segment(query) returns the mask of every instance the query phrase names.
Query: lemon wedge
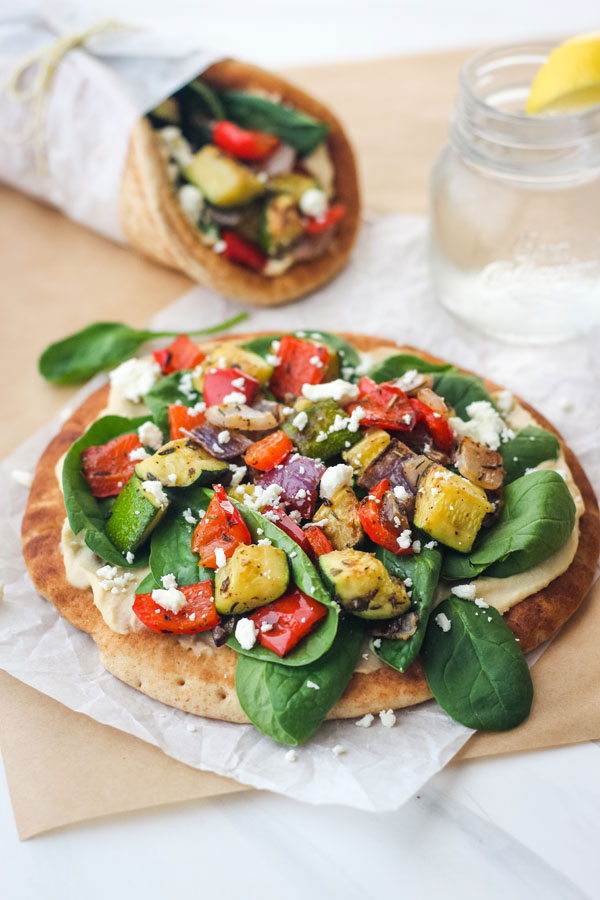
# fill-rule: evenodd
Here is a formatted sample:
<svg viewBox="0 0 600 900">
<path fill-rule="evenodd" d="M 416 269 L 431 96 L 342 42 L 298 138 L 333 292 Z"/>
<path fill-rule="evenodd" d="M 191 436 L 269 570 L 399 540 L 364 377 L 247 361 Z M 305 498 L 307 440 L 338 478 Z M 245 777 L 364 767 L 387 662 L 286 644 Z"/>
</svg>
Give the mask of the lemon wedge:
<svg viewBox="0 0 600 900">
<path fill-rule="evenodd" d="M 600 31 L 570 39 L 553 50 L 538 72 L 532 84 L 526 107 L 527 114 L 571 113 L 600 104 Z"/>
</svg>

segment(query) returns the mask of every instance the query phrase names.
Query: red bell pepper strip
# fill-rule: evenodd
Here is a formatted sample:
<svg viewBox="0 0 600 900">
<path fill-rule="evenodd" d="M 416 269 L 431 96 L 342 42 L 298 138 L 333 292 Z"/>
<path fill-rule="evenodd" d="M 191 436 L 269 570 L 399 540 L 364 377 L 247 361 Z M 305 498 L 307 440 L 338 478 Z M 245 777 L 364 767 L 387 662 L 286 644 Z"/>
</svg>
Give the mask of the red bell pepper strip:
<svg viewBox="0 0 600 900">
<path fill-rule="evenodd" d="M 347 412 L 351 413 L 356 407 L 362 407 L 363 415 L 360 423 L 362 428 L 371 427 L 376 427 L 385 429 L 409 431 L 413 429 L 417 419 L 417 415 L 405 393 L 392 382 L 378 384 L 368 377 L 364 375 L 359 382 L 359 398 L 347 407 Z"/>
<path fill-rule="evenodd" d="M 409 401 L 415 412 L 417 417 L 417 421 L 423 421 L 428 429 L 434 443 L 439 450 L 449 455 L 452 454 L 454 442 L 454 435 L 450 426 L 446 418 L 440 413 L 435 411 L 421 401 L 415 398 L 410 398 Z"/>
<path fill-rule="evenodd" d="M 309 525 L 304 529 L 304 533 L 310 545 L 310 550 L 309 554 L 314 561 L 320 556 L 329 553 L 333 551 L 333 546 L 320 527 L 313 525 Z"/>
<path fill-rule="evenodd" d="M 159 633 L 180 634 L 193 634 L 212 629 L 221 621 L 215 607 L 213 587 L 212 581 L 208 580 L 191 585 L 178 588 L 185 596 L 187 603 L 180 611 L 176 612 L 163 608 L 152 597 L 152 593 L 137 594 L 132 609 L 139 620 L 151 630 Z"/>
<path fill-rule="evenodd" d="M 84 476 L 90 485 L 93 495 L 98 498 L 117 496 L 133 474 L 136 463 L 141 457 L 131 459 L 130 454 L 135 451 L 142 451 L 143 447 L 137 434 L 127 434 L 116 438 L 103 445 L 89 447 L 82 452 L 81 457 L 82 468 Z"/>
<path fill-rule="evenodd" d="M 304 229 L 307 234 L 320 234 L 334 226 L 342 219 L 346 212 L 346 206 L 341 204 L 333 204 L 322 216 L 312 217 L 304 220 Z"/>
<path fill-rule="evenodd" d="M 168 409 L 168 418 L 170 430 L 170 440 L 180 439 L 186 437 L 185 431 L 189 431 L 204 422 L 206 417 L 204 412 L 192 412 L 191 409 L 181 404 L 171 404 Z"/>
<path fill-rule="evenodd" d="M 249 616 L 254 623 L 258 631 L 257 637 L 260 644 L 276 653 L 279 657 L 283 657 L 298 644 L 298 642 L 312 630 L 316 623 L 326 616 L 327 611 L 326 607 L 296 588 L 274 602 L 260 608 Z"/>
<path fill-rule="evenodd" d="M 288 454 L 294 450 L 294 446 L 291 440 L 281 429 L 268 435 L 259 441 L 252 444 L 244 455 L 245 462 L 251 467 L 265 472 L 269 471 L 284 460 Z"/>
<path fill-rule="evenodd" d="M 405 529 L 402 524 L 396 526 L 393 522 L 384 521 L 382 514 L 382 498 L 390 488 L 390 481 L 386 478 L 377 484 L 360 503 L 358 513 L 359 519 L 364 530 L 373 542 L 397 555 L 413 555 L 412 543 L 408 548 L 401 548 L 397 540 Z"/>
<path fill-rule="evenodd" d="M 223 403 L 228 396 L 234 394 L 242 394 L 245 398 L 244 402 L 251 406 L 260 386 L 258 380 L 236 368 L 209 368 L 204 376 L 203 391 L 203 396 L 207 406 L 219 405 Z"/>
<path fill-rule="evenodd" d="M 246 130 L 229 121 L 224 120 L 216 123 L 213 129 L 213 141 L 219 147 L 232 155 L 245 160 L 262 160 L 271 154 L 280 144 L 279 138 L 270 134 L 256 130 Z"/>
<path fill-rule="evenodd" d="M 285 336 L 281 339 L 277 355 L 281 361 L 274 370 L 269 383 L 269 388 L 278 399 L 283 400 L 300 395 L 303 384 L 317 384 L 322 382 L 330 361 L 330 352 L 325 348 L 292 336 Z"/>
<path fill-rule="evenodd" d="M 201 363 L 206 356 L 193 341 L 186 335 L 182 334 L 177 337 L 167 348 L 153 351 L 153 357 L 159 364 L 164 375 L 170 374 L 176 371 L 188 369 L 193 369 Z"/>
<path fill-rule="evenodd" d="M 191 549 L 200 554 L 200 564 L 206 567 L 215 569 L 219 567 L 216 557 L 216 549 L 222 549 L 226 559 L 230 558 L 240 544 L 252 544 L 252 537 L 240 514 L 227 497 L 224 488 L 220 485 L 216 485 L 214 489 L 214 495 L 204 516 L 195 528 L 192 538 Z"/>
<path fill-rule="evenodd" d="M 254 244 L 242 238 L 233 231 L 226 230 L 221 233 L 221 239 L 224 243 L 225 247 L 222 254 L 226 258 L 234 262 L 239 263 L 259 272 L 262 272 L 266 265 L 267 261 L 266 255 Z"/>
<path fill-rule="evenodd" d="M 310 555 L 311 551 L 311 545 L 303 529 L 293 521 L 294 520 L 279 508 L 269 506 L 263 508 L 261 512 L 263 516 L 268 513 L 267 518 L 270 520 L 296 542 L 304 552 Z"/>
</svg>

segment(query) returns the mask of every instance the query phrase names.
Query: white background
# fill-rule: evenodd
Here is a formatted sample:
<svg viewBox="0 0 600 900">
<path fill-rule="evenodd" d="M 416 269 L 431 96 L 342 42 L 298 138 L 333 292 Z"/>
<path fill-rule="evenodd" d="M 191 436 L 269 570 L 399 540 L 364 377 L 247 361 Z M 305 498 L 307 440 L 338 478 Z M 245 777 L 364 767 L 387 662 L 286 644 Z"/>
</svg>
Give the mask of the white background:
<svg viewBox="0 0 600 900">
<path fill-rule="evenodd" d="M 352 900 L 396 895 L 413 900 L 424 898 L 543 898 L 549 900 L 600 897 L 600 861 L 596 849 L 600 804 L 600 779 L 588 775 L 600 771 L 600 745 L 593 744 L 453 767 L 438 775 L 422 793 L 397 813 L 370 815 L 346 809 L 308 807 L 276 796 L 255 794 L 138 813 L 68 829 L 19 844 L 4 777 L 0 772 L 0 895 L 7 900 L 56 900 L 139 897 L 151 900 L 185 894 L 209 900 L 242 896 L 293 900 L 310 897 Z M 101 17 L 114 13 L 125 19 L 160 22 L 169 30 L 196 29 L 207 46 L 226 47 L 230 53 L 267 65 L 286 65 L 354 59 L 572 33 L 600 27 L 597 3 L 590 0 L 502 0 L 412 0 L 251 0 L 227 2 L 216 0 L 121 0 L 117 3 L 85 3 Z M 16 0 L 0 0 L 0 16 L 22 11 L 25 4 Z"/>
</svg>

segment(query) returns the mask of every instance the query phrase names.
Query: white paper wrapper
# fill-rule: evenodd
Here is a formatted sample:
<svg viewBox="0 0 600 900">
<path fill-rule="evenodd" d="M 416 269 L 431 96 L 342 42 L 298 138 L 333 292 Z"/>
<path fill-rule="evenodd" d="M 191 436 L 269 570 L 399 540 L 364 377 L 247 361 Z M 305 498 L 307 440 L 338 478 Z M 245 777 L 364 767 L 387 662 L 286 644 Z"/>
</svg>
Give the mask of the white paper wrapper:
<svg viewBox="0 0 600 900">
<path fill-rule="evenodd" d="M 36 117 L 35 102 L 16 102 L 7 87 L 13 68 L 28 54 L 50 45 L 58 38 L 93 25 L 77 8 L 63 3 L 60 20 L 29 16 L 0 24 L 0 179 L 20 190 L 53 204 L 74 220 L 117 241 L 124 241 L 119 220 L 119 192 L 132 126 L 139 117 L 224 55 L 198 46 L 196 41 L 168 38 L 157 34 L 126 27 L 107 30 L 90 38 L 83 47 L 69 51 L 62 59 L 50 84 L 42 112 Z M 39 70 L 35 65 L 26 74 L 20 86 L 30 87 Z M 14 140 L 23 131 L 30 134 L 26 141 Z"/>
<path fill-rule="evenodd" d="M 21 446 L 0 467 L 0 504 L 6 515 L 0 522 L 0 576 L 6 585 L 4 605 L 0 607 L 0 667 L 73 709 L 146 740 L 182 762 L 315 804 L 334 803 L 378 811 L 397 809 L 455 754 L 472 732 L 450 720 L 434 702 L 398 712 L 396 726 L 385 729 L 377 718 L 369 729 L 357 728 L 353 721 L 327 723 L 307 745 L 299 749 L 297 762 L 286 762 L 286 750 L 250 727 L 204 720 L 158 704 L 103 672 L 93 640 L 68 625 L 32 588 L 20 552 L 20 526 L 28 491 L 11 478 L 12 469 L 32 471 L 42 450 L 61 424 L 57 418 Z M 598 490 L 600 486 L 600 423 L 598 391 L 600 363 L 593 340 L 582 339 L 551 348 L 509 347 L 475 335 L 459 325 L 433 302 L 428 277 L 424 220 L 414 217 L 386 216 L 365 225 L 352 263 L 332 285 L 300 303 L 271 311 L 258 311 L 236 330 L 316 328 L 377 334 L 422 347 L 467 367 L 486 374 L 523 395 L 556 423 L 580 458 Z M 239 309 L 235 303 L 197 287 L 160 313 L 152 322 L 155 327 L 184 330 L 207 325 L 205 310 L 211 309 L 213 323 Z M 331 749 L 339 743 L 346 753 L 336 757 Z M 75 401 L 79 401 L 103 379 L 97 379 Z M 575 404 L 571 411 L 564 410 L 563 398 Z"/>
</svg>

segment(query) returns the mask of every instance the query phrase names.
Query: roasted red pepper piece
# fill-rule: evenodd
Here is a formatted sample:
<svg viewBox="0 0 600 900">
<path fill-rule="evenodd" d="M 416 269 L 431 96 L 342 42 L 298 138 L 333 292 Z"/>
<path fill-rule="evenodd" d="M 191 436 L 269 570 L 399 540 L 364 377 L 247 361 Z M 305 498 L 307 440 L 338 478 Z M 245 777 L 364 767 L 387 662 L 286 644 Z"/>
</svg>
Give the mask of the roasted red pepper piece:
<svg viewBox="0 0 600 900">
<path fill-rule="evenodd" d="M 203 391 L 203 396 L 207 406 L 219 405 L 223 403 L 230 394 L 242 394 L 245 398 L 244 402 L 250 406 L 253 402 L 260 386 L 258 380 L 236 368 L 209 368 L 204 376 Z"/>
<path fill-rule="evenodd" d="M 280 143 L 279 138 L 270 134 L 256 130 L 245 130 L 232 122 L 223 120 L 216 123 L 213 129 L 213 141 L 219 147 L 232 155 L 245 160 L 261 160 L 273 153 Z"/>
<path fill-rule="evenodd" d="M 251 445 L 244 456 L 245 462 L 250 466 L 264 472 L 269 471 L 284 460 L 288 454 L 294 450 L 294 446 L 291 440 L 282 430 L 278 430 Z"/>
<path fill-rule="evenodd" d="M 331 228 L 342 219 L 346 212 L 346 206 L 339 204 L 333 204 L 322 216 L 307 218 L 304 223 L 305 232 L 308 234 L 319 234 Z"/>
<path fill-rule="evenodd" d="M 137 434 L 127 434 L 116 438 L 104 445 L 94 446 L 88 448 L 82 452 L 81 457 L 83 473 L 91 488 L 93 495 L 98 498 L 110 497 L 118 495 L 133 473 L 138 459 L 130 459 L 130 452 L 144 450 Z"/>
<path fill-rule="evenodd" d="M 257 271 L 262 272 L 267 262 L 267 258 L 256 245 L 242 238 L 234 232 L 228 230 L 221 233 L 221 239 L 225 245 L 222 256 L 232 261 L 239 263 Z"/>
<path fill-rule="evenodd" d="M 177 588 L 185 595 L 187 603 L 179 612 L 174 612 L 160 606 L 150 593 L 136 595 L 132 609 L 141 622 L 153 631 L 161 633 L 180 634 L 193 634 L 212 629 L 221 621 L 215 607 L 213 585 L 211 580 Z"/>
<path fill-rule="evenodd" d="M 181 334 L 167 348 L 153 351 L 153 357 L 159 364 L 164 375 L 170 374 L 176 371 L 189 369 L 193 369 L 201 363 L 206 356 L 192 340 L 187 335 Z"/>
<path fill-rule="evenodd" d="M 180 439 L 186 436 L 185 431 L 189 431 L 193 428 L 204 423 L 206 417 L 204 412 L 194 412 L 189 408 L 180 404 L 170 404 L 168 411 L 168 418 L 170 430 L 170 440 Z"/>
<path fill-rule="evenodd" d="M 364 375 L 359 382 L 359 398 L 347 407 L 347 412 L 351 413 L 356 407 L 362 407 L 363 415 L 361 419 L 361 427 L 376 427 L 385 429 L 409 431 L 413 429 L 417 419 L 417 415 L 405 393 L 391 382 L 378 384 L 368 377 Z"/>
<path fill-rule="evenodd" d="M 304 533 L 310 545 L 309 555 L 315 560 L 320 556 L 333 551 L 333 546 L 320 527 L 313 525 L 309 525 L 304 529 Z"/>
<path fill-rule="evenodd" d="M 214 489 L 214 495 L 204 516 L 196 527 L 192 537 L 191 549 L 200 554 L 200 564 L 206 567 L 216 569 L 218 565 L 215 552 L 219 547 L 223 550 L 226 559 L 230 558 L 239 544 L 252 544 L 251 535 L 240 514 L 227 497 L 224 488 L 220 485 L 216 485 Z"/>
<path fill-rule="evenodd" d="M 303 384 L 317 384 L 322 382 L 330 361 L 330 352 L 324 347 L 318 346 L 308 341 L 292 336 L 285 336 L 281 338 L 277 356 L 281 361 L 274 370 L 269 383 L 269 388 L 278 399 L 283 400 L 300 395 Z"/>
<path fill-rule="evenodd" d="M 360 503 L 358 514 L 363 529 L 373 542 L 397 555 L 409 555 L 413 554 L 412 546 L 405 548 L 401 548 L 398 543 L 398 539 L 406 527 L 402 523 L 397 526 L 392 522 L 385 521 L 382 515 L 382 501 L 385 494 L 390 488 L 390 481 L 386 478 L 377 484 Z"/>
<path fill-rule="evenodd" d="M 249 617 L 254 623 L 258 631 L 258 640 L 260 644 L 282 657 L 295 647 L 298 642 L 311 631 L 315 624 L 327 615 L 327 608 L 297 588 L 284 596 L 252 613 Z M 262 627 L 266 625 L 272 627 L 263 632 Z"/>
<path fill-rule="evenodd" d="M 262 509 L 262 514 L 268 513 L 267 518 L 270 520 L 296 542 L 305 553 L 311 554 L 311 545 L 303 529 L 293 521 L 294 520 L 279 508 L 269 506 Z"/>
<path fill-rule="evenodd" d="M 451 428 L 446 418 L 440 413 L 435 411 L 421 401 L 412 397 L 409 401 L 415 412 L 417 417 L 417 421 L 423 421 L 425 424 L 437 449 L 449 455 L 453 454 L 454 436 Z"/>
</svg>

